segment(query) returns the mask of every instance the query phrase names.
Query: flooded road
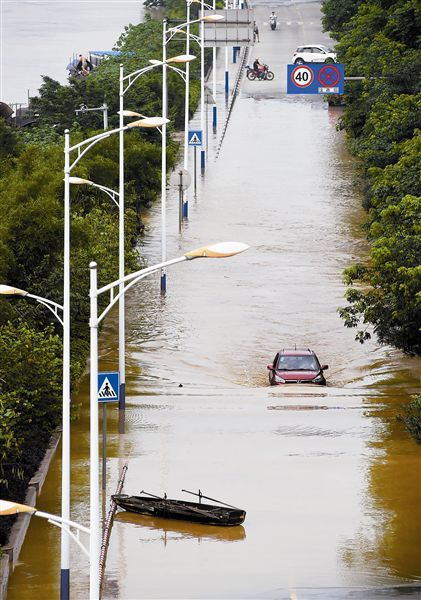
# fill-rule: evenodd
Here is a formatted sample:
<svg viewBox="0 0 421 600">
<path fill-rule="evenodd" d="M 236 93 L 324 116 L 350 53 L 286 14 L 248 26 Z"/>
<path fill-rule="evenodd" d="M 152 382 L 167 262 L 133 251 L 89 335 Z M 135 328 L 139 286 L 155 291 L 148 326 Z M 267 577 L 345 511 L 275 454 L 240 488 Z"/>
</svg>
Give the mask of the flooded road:
<svg viewBox="0 0 421 600">
<path fill-rule="evenodd" d="M 244 81 L 217 161 L 211 157 L 205 179 L 200 181 L 197 199 L 190 198 L 190 219 L 179 236 L 176 190 L 172 189 L 168 213 L 168 257 L 208 243 L 227 240 L 243 241 L 252 247 L 244 254 L 221 261 L 198 260 L 169 269 L 167 297 L 160 297 L 158 277 L 146 280 L 131 290 L 127 300 L 127 433 L 119 436 L 115 411 L 109 410 L 108 495 L 114 491 L 122 464 L 129 462 L 125 492 L 136 494 L 141 490 L 191 500 L 180 489 L 196 490 L 247 510 L 244 526 L 228 529 L 151 519 L 122 513 L 115 520 L 108 556 L 104 598 L 138 599 L 237 598 L 375 598 L 418 597 L 421 582 L 420 479 L 420 450 L 394 416 L 419 385 L 419 361 L 371 342 L 362 346 L 354 341 L 355 332 L 345 329 L 335 309 L 343 303 L 342 269 L 368 253 L 361 225 L 364 220 L 353 159 L 346 153 L 343 135 L 336 131 L 337 114 L 316 97 L 286 97 L 284 72 L 295 47 L 311 36 L 310 42 L 326 40 L 320 32 L 318 3 L 275 5 L 283 29 L 271 33 L 265 21 L 272 7 L 257 7 L 261 43 L 253 50 L 276 72 L 273 83 Z M 8 600 L 58 597 L 59 534 L 43 521 L 33 519 L 19 565 L 12 579 Z M 296 346 L 314 348 L 321 362 L 329 364 L 327 388 L 269 387 L 266 367 L 280 348 Z M 82 417 L 72 428 L 72 519 L 88 523 L 88 449 L 87 379 L 75 401 L 83 402 Z M 102 371 L 117 368 L 117 315 L 113 313 L 105 325 L 100 342 Z M 142 249 L 150 265 L 160 261 L 160 206 L 145 217 L 147 230 Z M 40 509 L 60 512 L 60 458 L 58 454 L 39 500 Z M 73 549 L 71 569 L 72 598 L 86 598 L 89 589 L 86 559 Z M 220 100 L 223 92 L 223 69 L 218 74 Z M 212 157 L 217 144 L 211 139 Z"/>
</svg>

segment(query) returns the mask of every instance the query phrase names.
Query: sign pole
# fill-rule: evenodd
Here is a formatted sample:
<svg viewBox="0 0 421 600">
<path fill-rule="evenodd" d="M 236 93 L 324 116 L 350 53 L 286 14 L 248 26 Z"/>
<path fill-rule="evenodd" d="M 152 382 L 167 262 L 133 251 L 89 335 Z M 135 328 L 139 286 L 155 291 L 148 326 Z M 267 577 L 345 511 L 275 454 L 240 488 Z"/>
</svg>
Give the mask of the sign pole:
<svg viewBox="0 0 421 600">
<path fill-rule="evenodd" d="M 103 402 L 103 428 L 102 459 L 102 489 L 105 493 L 106 487 L 106 456 L 107 434 L 107 403 Z"/>
<path fill-rule="evenodd" d="M 102 489 L 105 494 L 106 488 L 106 461 L 107 439 L 107 403 L 112 402 L 119 403 L 120 395 L 120 381 L 119 372 L 98 372 L 96 368 L 96 372 L 92 376 L 96 378 L 96 385 L 97 389 L 96 396 L 96 402 L 102 404 Z M 99 463 L 98 465 L 98 478 L 99 476 Z M 97 420 L 98 418 L 98 406 L 97 408 Z M 93 385 L 93 381 L 92 379 L 91 385 Z M 96 264 L 94 263 L 96 270 Z"/>
<path fill-rule="evenodd" d="M 197 176 L 196 169 L 197 159 L 196 150 L 196 146 L 194 146 L 194 196 L 196 199 L 197 195 Z"/>
<path fill-rule="evenodd" d="M 183 174 L 181 170 L 179 172 L 179 186 L 178 184 L 179 190 L 179 231 L 180 233 L 182 228 L 183 210 Z"/>
<path fill-rule="evenodd" d="M 208 154 L 208 99 L 206 99 L 206 151 Z"/>
<path fill-rule="evenodd" d="M 204 141 L 203 136 L 208 132 L 201 130 L 193 130 L 189 131 L 188 144 L 189 145 L 194 147 L 194 192 L 196 196 L 196 160 L 196 147 L 199 146 L 201 147 L 201 158 L 202 176 L 203 172 L 204 164 L 202 158 L 205 154 L 205 148 L 207 151 L 207 141 L 208 140 Z M 206 127 L 207 125 L 207 111 L 206 113 Z"/>
<path fill-rule="evenodd" d="M 226 46 L 225 49 L 225 96 L 226 102 L 228 101 L 229 91 L 229 81 L 228 60 L 228 46 Z M 225 10 L 228 10 L 228 0 L 225 0 Z"/>
</svg>

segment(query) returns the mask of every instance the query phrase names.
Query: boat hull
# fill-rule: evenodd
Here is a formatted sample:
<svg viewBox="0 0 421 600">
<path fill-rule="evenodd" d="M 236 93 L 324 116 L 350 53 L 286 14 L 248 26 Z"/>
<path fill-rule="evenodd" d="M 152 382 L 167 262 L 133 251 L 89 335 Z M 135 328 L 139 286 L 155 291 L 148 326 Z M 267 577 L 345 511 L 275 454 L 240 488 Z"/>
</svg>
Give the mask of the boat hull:
<svg viewBox="0 0 421 600">
<path fill-rule="evenodd" d="M 241 509 L 214 505 L 169 499 L 161 499 L 138 496 L 131 496 L 124 494 L 114 495 L 111 497 L 119 507 L 129 512 L 169 519 L 183 520 L 205 524 L 223 526 L 234 526 L 242 524 L 245 520 L 246 512 Z"/>
</svg>

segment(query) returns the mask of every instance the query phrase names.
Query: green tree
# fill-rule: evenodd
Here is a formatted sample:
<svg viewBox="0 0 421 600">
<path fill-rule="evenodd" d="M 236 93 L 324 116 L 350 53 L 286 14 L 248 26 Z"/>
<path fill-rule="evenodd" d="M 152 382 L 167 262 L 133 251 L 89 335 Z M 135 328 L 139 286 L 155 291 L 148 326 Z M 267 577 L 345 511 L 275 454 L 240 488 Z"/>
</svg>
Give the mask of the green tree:
<svg viewBox="0 0 421 600">
<path fill-rule="evenodd" d="M 401 153 L 400 158 L 396 163 L 388 165 L 383 169 L 374 167 L 368 169 L 369 192 L 369 205 L 371 209 L 369 214 L 370 222 L 377 220 L 380 216 L 381 211 L 388 205 L 398 203 L 403 196 L 408 195 L 421 196 L 421 130 L 416 130 L 413 138 L 405 141 L 400 145 Z"/>
<path fill-rule="evenodd" d="M 414 395 L 408 405 L 403 408 L 403 413 L 398 416 L 398 420 L 402 421 L 409 433 L 413 436 L 417 443 L 421 444 L 421 394 L 417 394 L 419 395 Z"/>
<path fill-rule="evenodd" d="M 421 108 L 421 93 L 410 95 L 400 95 L 389 101 L 378 100 L 372 108 L 356 145 L 357 154 L 364 162 L 367 167 L 376 166 L 382 168 L 398 160 L 402 151 L 402 143 L 412 138 L 416 127 L 421 124 L 420 120 Z"/>
<path fill-rule="evenodd" d="M 0 164 L 8 158 L 13 157 L 18 155 L 19 151 L 19 138 L 14 129 L 3 119 L 5 118 L 0 117 Z"/>
<path fill-rule="evenodd" d="M 323 14 L 322 22 L 324 30 L 331 32 L 336 39 L 342 32 L 344 27 L 348 22 L 357 12 L 362 0 L 325 0 L 322 5 L 321 9 Z"/>
<path fill-rule="evenodd" d="M 391 204 L 381 211 L 379 220 L 372 223 L 369 234 L 373 238 L 370 265 L 354 265 L 345 272 L 345 282 L 349 285 L 358 284 L 357 288 L 351 286 L 345 295 L 349 306 L 338 310 L 347 327 L 357 327 L 363 324 L 373 326 L 380 342 L 398 347 L 409 353 L 421 354 L 421 223 L 419 217 L 421 213 L 421 198 L 407 195 L 397 204 Z M 357 333 L 357 339 L 362 342 L 371 336 L 366 328 Z"/>
</svg>

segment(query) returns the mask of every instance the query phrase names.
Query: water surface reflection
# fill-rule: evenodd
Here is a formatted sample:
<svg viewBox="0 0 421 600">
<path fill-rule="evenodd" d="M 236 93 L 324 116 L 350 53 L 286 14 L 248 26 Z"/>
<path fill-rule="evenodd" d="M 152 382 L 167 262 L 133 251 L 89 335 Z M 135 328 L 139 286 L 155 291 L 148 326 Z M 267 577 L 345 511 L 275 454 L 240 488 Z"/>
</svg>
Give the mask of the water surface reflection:
<svg viewBox="0 0 421 600">
<path fill-rule="evenodd" d="M 141 542 L 158 541 L 163 541 L 165 546 L 169 542 L 189 538 L 196 539 L 198 543 L 205 541 L 217 541 L 228 542 L 245 540 L 246 534 L 245 528 L 241 525 L 233 527 L 221 527 L 168 519 L 148 517 L 144 515 L 120 512 L 115 519 L 115 528 L 117 523 L 125 523 L 136 526 L 142 530 L 140 540 Z"/>
</svg>

